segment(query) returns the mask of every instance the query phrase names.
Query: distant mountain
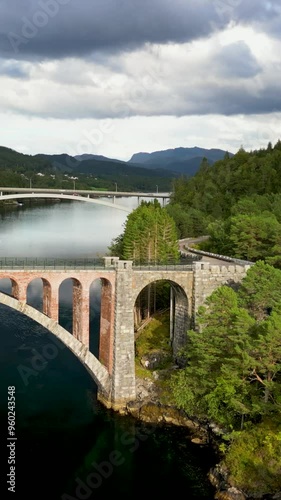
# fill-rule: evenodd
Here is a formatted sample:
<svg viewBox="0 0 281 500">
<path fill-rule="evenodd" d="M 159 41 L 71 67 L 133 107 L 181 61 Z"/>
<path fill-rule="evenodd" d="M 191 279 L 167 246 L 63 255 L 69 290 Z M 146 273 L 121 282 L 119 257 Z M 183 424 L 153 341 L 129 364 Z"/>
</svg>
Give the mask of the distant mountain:
<svg viewBox="0 0 281 500">
<path fill-rule="evenodd" d="M 65 173 L 69 175 L 82 176 L 94 179 L 93 183 L 97 186 L 97 183 L 102 181 L 105 186 L 111 186 L 112 190 L 117 184 L 119 190 L 141 190 L 154 192 L 157 188 L 160 191 L 167 191 L 171 189 L 171 179 L 179 176 L 179 174 L 168 170 L 155 168 L 151 169 L 144 168 L 141 164 L 134 165 L 118 160 L 110 160 L 103 156 L 101 161 L 97 155 L 80 155 L 84 157 L 90 157 L 90 159 L 79 160 L 66 154 L 59 155 L 39 155 L 40 158 L 51 163 L 56 172 Z"/>
<path fill-rule="evenodd" d="M 206 149 L 197 147 L 189 148 L 178 147 L 180 148 L 171 149 L 149 153 L 142 152 L 134 154 L 131 158 L 128 163 L 134 165 L 140 165 L 143 167 L 151 169 L 160 168 L 165 169 L 182 174 L 190 175 L 194 175 L 198 170 L 203 158 L 207 158 L 207 159 L 211 165 L 218 160 L 223 159 L 227 152 L 227 151 L 219 149 Z M 229 152 L 229 156 L 233 156 L 233 154 Z"/>
<path fill-rule="evenodd" d="M 133 165 L 117 160 L 107 160 L 105 156 L 101 159 L 93 158 L 81 161 L 67 154 L 45 155 L 47 154 L 26 155 L 5 147 L 0 147 L 0 185 L 5 186 L 32 187 L 60 188 L 89 189 L 105 189 L 117 191 L 123 191 L 166 192 L 172 189 L 172 178 L 178 177 L 179 174 L 167 170 L 142 168 L 142 165 Z M 74 183 L 73 176 L 76 178 Z"/>
<path fill-rule="evenodd" d="M 174 177 L 178 175 L 174 172 L 169 171 L 166 169 L 160 169 L 156 168 L 148 171 L 143 165 L 130 165 L 126 162 L 116 162 L 112 160 L 105 160 L 101 161 L 94 159 L 89 159 L 77 163 L 74 168 L 72 172 L 79 173 L 87 174 L 104 175 L 112 175 L 127 176 L 125 177 L 131 176 L 160 177 Z"/>
<path fill-rule="evenodd" d="M 80 163 L 76 158 L 71 156 L 67 154 L 56 154 L 52 155 L 40 154 L 36 155 L 36 156 L 49 162 L 50 162 L 54 170 L 61 172 L 63 172 L 70 173 L 74 171 L 76 167 L 78 167 Z"/>
<path fill-rule="evenodd" d="M 106 157 L 102 155 L 87 154 L 83 154 L 81 155 L 76 155 L 74 158 L 79 161 L 91 160 L 106 161 L 110 161 L 120 163 L 124 163 L 123 161 Z"/>
<path fill-rule="evenodd" d="M 26 155 L 5 147 L 0 147 L 0 178 L 2 185 L 12 185 L 25 186 L 28 181 L 34 186 L 59 186 L 71 184 L 71 175 L 80 178 L 75 184 L 86 187 L 91 186 L 102 188 L 124 190 L 143 190 L 149 192 L 160 191 L 167 191 L 171 189 L 172 179 L 183 175 L 192 176 L 197 172 L 204 157 L 212 164 L 225 156 L 226 152 L 218 149 L 188 148 L 179 148 L 151 153 L 140 153 L 134 154 L 129 162 L 108 158 L 102 155 L 96 155 L 84 154 L 73 157 L 67 154 L 58 154 L 50 155 L 46 154 Z M 41 172 L 42 176 L 36 177 Z"/>
<path fill-rule="evenodd" d="M 31 155 L 27 155 L 18 152 L 12 149 L 0 145 L 0 169 L 14 170 L 18 172 L 33 171 L 44 171 L 52 169 L 50 162 L 46 159 L 41 158 L 39 159 L 36 157 Z"/>
<path fill-rule="evenodd" d="M 77 157 L 73 157 L 66 154 L 56 155 L 45 155 L 41 154 L 37 156 L 52 164 L 53 168 L 59 171 L 71 173 L 79 173 L 95 175 L 120 175 L 127 176 L 132 175 L 151 177 L 157 177 L 161 176 L 166 177 L 174 177 L 178 175 L 173 172 L 171 172 L 166 169 L 161 169 L 155 168 L 151 171 L 148 172 L 147 168 L 140 164 L 134 164 L 128 165 L 128 163 L 120 160 L 112 160 L 105 157 L 101 160 L 98 155 L 80 155 L 84 157 L 83 160 L 78 160 Z M 86 157 L 91 157 L 88 159 L 84 158 Z"/>
</svg>

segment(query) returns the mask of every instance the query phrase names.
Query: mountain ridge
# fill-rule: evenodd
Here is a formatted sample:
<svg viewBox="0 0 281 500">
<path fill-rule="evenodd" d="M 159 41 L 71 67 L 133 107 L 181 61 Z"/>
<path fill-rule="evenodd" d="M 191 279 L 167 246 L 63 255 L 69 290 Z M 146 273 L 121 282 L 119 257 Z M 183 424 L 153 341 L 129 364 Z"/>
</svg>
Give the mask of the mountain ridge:
<svg viewBox="0 0 281 500">
<path fill-rule="evenodd" d="M 5 173 L 6 180 L 12 174 L 17 176 L 18 181 L 26 183 L 26 179 L 30 179 L 33 174 L 49 175 L 54 174 L 66 177 L 82 175 L 88 177 L 88 184 L 92 180 L 95 184 L 108 186 L 117 184 L 121 186 L 140 189 L 154 189 L 154 185 L 161 189 L 167 190 L 168 184 L 174 179 L 181 176 L 193 177 L 200 168 L 203 158 L 207 158 L 210 166 L 217 161 L 224 158 L 227 152 L 220 149 L 208 149 L 196 147 L 190 148 L 182 147 L 148 153 L 135 153 L 129 161 L 125 161 L 109 158 L 103 155 L 86 154 L 71 156 L 66 153 L 56 154 L 45 154 L 27 155 L 0 145 L 0 170 Z M 227 154 L 232 157 L 232 152 Z"/>
<path fill-rule="evenodd" d="M 217 148 L 206 149 L 195 146 L 190 148 L 179 147 L 173 149 L 161 150 L 150 153 L 145 152 L 135 153 L 128 162 L 129 164 L 140 165 L 147 168 L 159 168 L 160 166 L 164 169 L 171 170 L 180 174 L 193 175 L 197 172 L 203 159 L 206 158 L 211 165 L 217 161 L 223 159 L 225 155 L 234 156 L 231 152 Z"/>
</svg>

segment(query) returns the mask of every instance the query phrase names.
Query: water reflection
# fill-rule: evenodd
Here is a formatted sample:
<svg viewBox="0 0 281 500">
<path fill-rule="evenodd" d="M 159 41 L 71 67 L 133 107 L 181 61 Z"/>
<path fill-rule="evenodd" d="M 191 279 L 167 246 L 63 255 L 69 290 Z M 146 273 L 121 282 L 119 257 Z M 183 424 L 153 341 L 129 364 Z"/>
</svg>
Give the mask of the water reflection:
<svg viewBox="0 0 281 500">
<path fill-rule="evenodd" d="M 1 345 L 0 354 L 1 375 L 0 394 L 0 425 L 5 437 L 7 430 L 7 385 L 15 385 L 17 389 L 17 492 L 19 498 L 26 497 L 30 500 L 45 498 L 56 500 L 82 498 L 76 495 L 77 477 L 84 481 L 94 472 L 93 462 L 99 467 L 108 460 L 112 451 L 117 449 L 123 461 L 103 483 L 88 496 L 85 492 L 83 498 L 102 499 L 107 495 L 123 494 L 124 498 L 134 497 L 137 491 L 142 496 L 159 495 L 159 484 L 173 483 L 176 489 L 185 491 L 186 496 L 191 499 L 209 499 L 213 497 L 205 476 L 211 461 L 207 451 L 187 441 L 186 434 L 180 436 L 177 429 L 157 428 L 151 434 L 148 427 L 125 417 L 120 417 L 100 406 L 96 398 L 96 386 L 85 368 L 65 346 L 45 329 L 27 317 L 0 304 Z M 84 257 L 104 254 L 113 237 L 122 233 L 127 214 L 104 207 L 77 203 L 37 206 L 29 210 L 19 208 L 6 214 L 0 222 L 0 256 L 49 257 Z M 99 310 L 100 306 L 100 281 L 95 281 L 91 287 L 91 303 L 90 316 L 92 352 L 98 353 Z M 65 281 L 61 288 L 61 302 L 60 319 L 67 329 L 72 307 L 72 291 Z M 35 280 L 28 286 L 28 302 L 35 307 L 42 308 L 42 281 Z M 11 294 L 10 281 L 0 280 L 0 289 Z M 6 484 L 2 480 L 1 489 L 0 498 L 7 498 Z M 133 208 L 138 200 L 125 200 L 121 202 Z M 54 351 L 49 346 L 57 347 L 57 357 L 50 356 Z M 3 449 L 3 457 L 7 464 L 7 457 Z"/>
<path fill-rule="evenodd" d="M 56 204 L 45 204 L 28 210 L 24 207 L 19 207 L 13 210 L 2 212 L 0 239 L 0 256 L 31 257 L 92 257 L 104 255 L 112 239 L 120 234 L 124 229 L 123 225 L 128 214 L 113 208 L 79 202 L 63 202 Z M 128 206 L 129 211 L 137 206 L 137 199 L 126 199 L 120 199 L 120 204 Z"/>
</svg>

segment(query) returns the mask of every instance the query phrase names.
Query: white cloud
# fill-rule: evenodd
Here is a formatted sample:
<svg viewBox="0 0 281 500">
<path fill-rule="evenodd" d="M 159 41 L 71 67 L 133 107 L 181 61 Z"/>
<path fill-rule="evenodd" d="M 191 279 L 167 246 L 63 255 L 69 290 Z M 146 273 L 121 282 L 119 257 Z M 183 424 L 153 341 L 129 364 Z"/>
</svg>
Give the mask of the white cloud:
<svg viewBox="0 0 281 500">
<path fill-rule="evenodd" d="M 192 147 L 221 148 L 235 153 L 241 145 L 248 150 L 266 146 L 269 141 L 275 143 L 281 135 L 281 113 L 262 115 L 226 117 L 219 115 L 211 115 L 204 117 L 193 116 L 177 118 L 172 116 L 152 117 L 148 119 L 144 117 L 136 117 L 109 121 L 99 120 L 78 120 L 74 121 L 34 118 L 28 120 L 24 117 L 15 115 L 0 115 L 1 121 L 4 125 L 1 136 L 3 142 L 6 146 L 28 154 L 44 153 L 49 154 L 64 152 L 73 155 L 84 153 L 105 154 L 110 157 L 124 160 L 128 160 L 134 152 L 145 151 L 149 152 L 176 147 Z"/>
<path fill-rule="evenodd" d="M 274 24 L 275 33 L 277 29 L 277 2 L 273 1 L 271 6 L 262 0 L 256 0 L 256 16 L 252 17 L 254 2 L 236 2 L 238 6 L 222 16 L 227 16 L 222 23 L 219 15 L 207 0 L 199 0 L 196 10 L 189 10 L 189 20 L 181 20 L 181 12 L 187 12 L 184 0 L 176 0 L 178 11 L 172 15 L 168 2 L 162 3 L 157 36 L 148 32 L 157 19 L 146 21 L 153 6 L 145 0 L 136 33 L 128 32 L 127 44 L 123 34 L 115 30 L 114 34 L 119 40 L 118 51 L 104 21 L 100 28 L 100 34 L 95 32 L 99 50 L 79 50 L 93 38 L 86 28 L 83 32 L 56 31 L 58 26 L 62 27 L 73 14 L 77 15 L 76 28 L 87 13 L 87 1 L 80 11 L 71 10 L 70 4 L 65 11 L 67 15 L 63 23 L 59 15 L 35 38 L 38 46 L 27 62 L 14 59 L 0 59 L 0 105 L 3 128 L 1 143 L 24 152 L 38 152 L 79 154 L 89 152 L 125 159 L 141 149 L 149 151 L 181 146 L 219 147 L 236 151 L 242 143 L 246 148 L 255 148 L 280 138 L 281 89 L 279 83 L 281 76 L 280 50 L 281 42 L 277 37 L 271 35 L 269 27 Z M 49 56 L 44 58 L 48 37 L 52 31 L 61 44 L 56 59 L 51 47 Z M 208 12 L 215 14 L 219 29 L 204 28 Z M 109 7 L 111 0 L 95 1 L 105 19 L 104 4 Z M 133 16 L 132 4 L 124 0 L 123 7 Z M 175 24 L 164 33 L 168 18 Z M 74 41 L 79 38 L 82 46 L 76 50 Z M 160 5 L 160 0 L 151 0 L 155 8 Z M 198 35 L 192 32 L 195 26 L 200 27 Z M 111 50 L 104 49 L 108 41 Z M 35 4 L 28 14 L 34 12 Z M 201 9 L 208 4 L 208 10 Z M 19 0 L 11 0 L 14 5 Z M 177 25 L 180 31 L 177 37 Z M 112 122 L 105 122 L 108 117 Z"/>
</svg>

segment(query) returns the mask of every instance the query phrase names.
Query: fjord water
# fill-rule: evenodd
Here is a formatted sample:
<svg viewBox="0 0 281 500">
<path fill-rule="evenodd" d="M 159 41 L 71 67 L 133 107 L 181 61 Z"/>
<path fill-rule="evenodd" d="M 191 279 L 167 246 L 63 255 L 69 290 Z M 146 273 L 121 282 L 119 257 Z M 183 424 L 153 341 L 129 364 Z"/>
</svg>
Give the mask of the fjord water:
<svg viewBox="0 0 281 500">
<path fill-rule="evenodd" d="M 101 499 L 107 495 L 122 494 L 124 499 L 137 495 L 149 497 L 160 493 L 165 486 L 172 485 L 175 492 L 182 490 L 189 499 L 210 499 L 214 495 L 205 476 L 214 459 L 211 451 L 190 442 L 186 430 L 176 428 L 146 425 L 107 410 L 97 402 L 95 383 L 76 357 L 46 330 L 28 318 L 4 306 L 0 306 L 0 362 L 1 370 L 0 393 L 1 456 L 3 460 L 1 470 L 1 498 L 18 498 L 60 500 Z M 107 207 L 76 202 L 38 205 L 5 210 L 0 213 L 0 256 L 31 257 L 93 257 L 104 254 L 113 237 L 121 233 L 127 214 Z M 16 386 L 16 493 L 9 492 L 7 482 L 8 464 L 7 386 Z M 94 283 L 91 294 L 91 349 L 96 353 L 98 346 L 99 310 L 99 283 Z M 60 322 L 65 327 L 70 329 L 70 288 L 67 282 L 61 293 Z M 40 289 L 35 282 L 29 290 L 29 302 L 38 307 L 40 300 Z M 136 205 L 136 199 L 123 199 L 122 203 L 133 209 Z M 6 283 L 2 282 L 1 290 L 5 291 Z"/>
</svg>

